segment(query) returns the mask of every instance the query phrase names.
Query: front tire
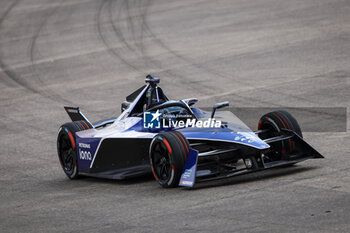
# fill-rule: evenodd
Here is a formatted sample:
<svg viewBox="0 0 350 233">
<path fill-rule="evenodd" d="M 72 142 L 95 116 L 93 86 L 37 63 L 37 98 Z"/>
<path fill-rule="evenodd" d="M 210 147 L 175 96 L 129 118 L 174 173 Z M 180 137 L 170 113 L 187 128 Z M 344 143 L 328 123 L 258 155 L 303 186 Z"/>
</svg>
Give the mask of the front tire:
<svg viewBox="0 0 350 233">
<path fill-rule="evenodd" d="M 162 187 L 166 188 L 173 187 L 177 187 L 182 174 L 189 150 L 189 146 L 188 142 L 184 136 L 179 132 L 165 132 L 155 136 L 151 143 L 149 153 L 151 167 L 153 174 L 155 178 Z"/>
<path fill-rule="evenodd" d="M 292 130 L 302 138 L 302 133 L 299 125 L 295 118 L 289 113 L 286 111 L 280 110 L 278 111 L 270 112 L 266 114 L 261 117 L 258 126 L 258 130 L 269 130 L 266 132 L 259 133 L 259 137 L 262 139 L 265 139 L 283 135 L 282 129 Z M 296 145 L 294 140 L 291 138 L 286 140 L 276 143 L 271 146 L 273 150 L 267 155 L 272 161 L 285 159 L 288 158 L 288 154 L 296 153 Z"/>
</svg>

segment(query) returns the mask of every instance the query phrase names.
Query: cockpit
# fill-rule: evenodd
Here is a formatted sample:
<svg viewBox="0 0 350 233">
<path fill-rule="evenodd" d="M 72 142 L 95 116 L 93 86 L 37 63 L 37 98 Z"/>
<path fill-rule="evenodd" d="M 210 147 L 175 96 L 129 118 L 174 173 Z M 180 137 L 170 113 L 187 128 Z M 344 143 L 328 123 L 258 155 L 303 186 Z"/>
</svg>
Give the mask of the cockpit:
<svg viewBox="0 0 350 233">
<path fill-rule="evenodd" d="M 138 89 L 128 96 L 126 97 L 126 101 L 123 102 L 121 108 L 123 117 L 129 116 L 138 117 L 142 116 L 143 112 L 148 111 L 156 111 L 158 110 L 169 115 L 180 115 L 184 117 L 193 118 L 197 118 L 189 106 L 194 105 L 197 101 L 197 99 L 188 99 L 176 101 L 170 100 L 168 98 L 160 87 L 158 87 L 160 80 L 150 75 L 147 75 L 145 81 L 147 84 Z M 123 112 L 127 110 L 129 112 Z"/>
</svg>

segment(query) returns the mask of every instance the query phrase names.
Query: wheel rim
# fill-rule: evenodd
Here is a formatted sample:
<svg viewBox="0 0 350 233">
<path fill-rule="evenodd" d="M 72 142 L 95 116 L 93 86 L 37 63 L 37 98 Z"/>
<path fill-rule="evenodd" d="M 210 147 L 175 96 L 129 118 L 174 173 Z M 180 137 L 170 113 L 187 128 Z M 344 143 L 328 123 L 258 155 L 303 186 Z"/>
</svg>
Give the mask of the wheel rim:
<svg viewBox="0 0 350 233">
<path fill-rule="evenodd" d="M 65 172 L 70 173 L 73 171 L 74 167 L 74 151 L 72 147 L 71 143 L 67 135 L 62 135 L 59 141 L 59 145 L 60 157 L 62 164 L 62 166 L 65 171 Z"/>
<path fill-rule="evenodd" d="M 164 182 L 168 181 L 170 179 L 171 175 L 171 162 L 169 152 L 166 147 L 161 141 L 157 141 L 154 145 L 152 151 L 152 164 L 154 172 L 158 179 Z"/>
</svg>

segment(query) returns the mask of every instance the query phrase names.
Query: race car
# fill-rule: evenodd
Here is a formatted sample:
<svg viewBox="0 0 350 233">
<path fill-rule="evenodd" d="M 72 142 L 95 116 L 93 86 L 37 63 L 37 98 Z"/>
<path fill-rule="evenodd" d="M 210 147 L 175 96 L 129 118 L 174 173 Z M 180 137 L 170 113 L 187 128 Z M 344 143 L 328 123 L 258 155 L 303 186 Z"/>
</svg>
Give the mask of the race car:
<svg viewBox="0 0 350 233">
<path fill-rule="evenodd" d="M 260 118 L 257 131 L 253 131 L 230 111 L 215 111 L 229 105 L 228 101 L 213 105 L 212 111 L 205 111 L 195 107 L 198 99 L 169 100 L 159 86 L 160 79 L 149 75 L 145 79 L 146 84 L 129 95 L 121 105 L 121 113 L 118 117 L 106 119 L 92 124 L 80 111 L 79 107 L 64 107 L 72 121 L 64 124 L 60 127 L 57 140 L 57 147 L 59 160 L 65 174 L 71 179 L 75 179 L 81 176 L 97 177 L 120 180 L 152 173 L 156 181 L 164 188 L 181 186 L 192 187 L 197 183 L 232 177 L 271 168 L 289 166 L 307 159 L 324 157 L 304 140 L 299 124 L 290 113 L 282 110 L 267 113 Z"/>
</svg>

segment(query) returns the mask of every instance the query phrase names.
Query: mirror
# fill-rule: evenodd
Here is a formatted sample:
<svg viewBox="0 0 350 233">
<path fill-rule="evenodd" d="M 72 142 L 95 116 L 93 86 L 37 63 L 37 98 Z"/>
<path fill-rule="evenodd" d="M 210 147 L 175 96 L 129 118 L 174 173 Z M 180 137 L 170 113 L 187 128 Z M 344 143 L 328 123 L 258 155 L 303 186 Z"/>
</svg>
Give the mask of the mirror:
<svg viewBox="0 0 350 233">
<path fill-rule="evenodd" d="M 224 107 L 229 106 L 229 102 L 227 101 L 223 102 L 214 104 L 212 111 L 211 118 L 215 118 L 214 117 L 216 110 L 217 109 L 223 108 Z"/>
</svg>

